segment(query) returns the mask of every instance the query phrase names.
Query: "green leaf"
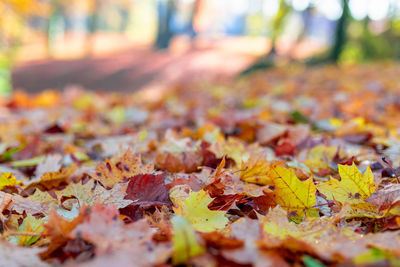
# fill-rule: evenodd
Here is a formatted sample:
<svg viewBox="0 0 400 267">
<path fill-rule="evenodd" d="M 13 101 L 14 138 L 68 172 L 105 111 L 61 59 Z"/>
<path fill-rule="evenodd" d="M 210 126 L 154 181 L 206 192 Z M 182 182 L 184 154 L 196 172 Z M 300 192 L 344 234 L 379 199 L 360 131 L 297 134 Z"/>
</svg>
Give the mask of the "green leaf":
<svg viewBox="0 0 400 267">
<path fill-rule="evenodd" d="M 35 166 L 44 161 L 46 157 L 44 156 L 39 156 L 30 159 L 24 160 L 20 160 L 11 162 L 11 166 L 14 167 L 24 167 Z"/>
<path fill-rule="evenodd" d="M 302 258 L 303 262 L 306 267 L 323 267 L 326 266 L 319 261 L 320 260 L 315 259 L 312 257 L 308 255 L 304 255 Z"/>
</svg>

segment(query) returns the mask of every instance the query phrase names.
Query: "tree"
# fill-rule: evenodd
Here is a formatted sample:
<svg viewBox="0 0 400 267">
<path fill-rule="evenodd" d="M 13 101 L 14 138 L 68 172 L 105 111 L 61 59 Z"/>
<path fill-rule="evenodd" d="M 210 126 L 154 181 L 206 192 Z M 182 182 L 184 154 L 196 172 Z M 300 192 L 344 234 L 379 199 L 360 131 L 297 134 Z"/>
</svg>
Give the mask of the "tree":
<svg viewBox="0 0 400 267">
<path fill-rule="evenodd" d="M 284 0 L 279 0 L 279 8 L 272 22 L 271 43 L 271 47 L 265 55 L 258 59 L 243 71 L 241 72 L 239 76 L 243 76 L 251 73 L 255 71 L 269 68 L 275 66 L 276 54 L 276 43 L 278 38 L 283 31 L 284 27 L 285 20 L 292 9 L 290 5 Z"/>
<path fill-rule="evenodd" d="M 157 35 L 154 46 L 157 49 L 164 49 L 168 48 L 171 40 L 174 34 L 170 26 L 171 22 L 176 10 L 175 1 L 173 0 L 158 0 L 157 4 L 158 20 L 158 30 Z"/>
<path fill-rule="evenodd" d="M 350 11 L 348 3 L 348 0 L 342 0 L 342 14 L 337 23 L 334 42 L 330 53 L 328 57 L 328 62 L 334 62 L 336 63 L 339 59 L 345 45 L 347 41 L 347 27 L 351 17 L 350 16 Z"/>
</svg>

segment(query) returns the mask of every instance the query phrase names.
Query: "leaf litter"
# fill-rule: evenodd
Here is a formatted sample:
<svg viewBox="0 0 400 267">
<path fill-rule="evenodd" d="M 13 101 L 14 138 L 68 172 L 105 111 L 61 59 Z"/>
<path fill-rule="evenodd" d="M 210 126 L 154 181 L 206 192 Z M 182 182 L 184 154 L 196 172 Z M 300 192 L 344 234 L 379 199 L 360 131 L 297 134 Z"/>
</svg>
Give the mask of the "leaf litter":
<svg viewBox="0 0 400 267">
<path fill-rule="evenodd" d="M 288 69 L 277 68 L 236 81 L 222 81 L 218 84 L 198 83 L 173 87 L 154 96 L 145 91 L 124 95 L 113 93 L 99 93 L 73 89 L 64 92 L 48 91 L 33 96 L 17 90 L 10 98 L 1 99 L 0 146 L 0 234 L 0 266 L 164 266 L 177 265 L 214 266 L 279 266 L 400 265 L 400 186 L 397 182 L 400 171 L 399 125 L 400 115 L 398 65 L 376 64 L 371 66 L 305 68 L 298 65 Z"/>
</svg>

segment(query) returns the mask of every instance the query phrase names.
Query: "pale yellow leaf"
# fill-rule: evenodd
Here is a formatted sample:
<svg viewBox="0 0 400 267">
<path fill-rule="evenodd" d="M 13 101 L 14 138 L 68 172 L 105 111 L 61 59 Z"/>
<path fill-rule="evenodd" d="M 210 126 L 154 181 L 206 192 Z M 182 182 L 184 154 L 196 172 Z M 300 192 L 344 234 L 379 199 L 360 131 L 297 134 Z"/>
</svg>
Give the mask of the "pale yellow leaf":
<svg viewBox="0 0 400 267">
<path fill-rule="evenodd" d="M 174 210 L 176 214 L 180 215 L 189 221 L 193 226 L 196 230 L 204 232 L 211 232 L 220 229 L 224 228 L 228 222 L 228 220 L 225 216 L 226 211 L 217 211 L 211 210 L 207 207 L 213 200 L 205 190 L 201 190 L 198 192 L 191 192 L 186 200 L 182 201 L 178 201 L 178 206 Z"/>
</svg>

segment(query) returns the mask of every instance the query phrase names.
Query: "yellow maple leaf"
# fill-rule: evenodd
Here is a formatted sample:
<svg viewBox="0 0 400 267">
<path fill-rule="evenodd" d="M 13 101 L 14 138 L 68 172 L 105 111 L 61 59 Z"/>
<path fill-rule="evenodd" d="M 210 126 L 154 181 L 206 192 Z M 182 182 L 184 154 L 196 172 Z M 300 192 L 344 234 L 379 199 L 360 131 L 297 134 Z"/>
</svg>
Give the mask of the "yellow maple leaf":
<svg viewBox="0 0 400 267">
<path fill-rule="evenodd" d="M 309 152 L 307 160 L 304 162 L 310 169 L 315 170 L 327 168 L 329 167 L 329 163 L 335 155 L 337 153 L 338 149 L 337 147 L 331 146 L 318 145 L 318 146 L 313 147 Z"/>
<path fill-rule="evenodd" d="M 271 175 L 275 188 L 275 195 L 277 204 L 284 208 L 286 210 L 292 213 L 296 213 L 297 215 L 301 215 L 300 212 L 310 208 L 316 204 L 316 189 L 312 179 L 312 177 L 305 181 L 300 181 L 297 177 L 292 169 L 288 169 L 282 166 L 272 167 Z"/>
<path fill-rule="evenodd" d="M 273 236 L 274 238 L 283 239 L 289 236 L 298 237 L 300 234 L 297 228 L 295 223 L 288 221 L 286 211 L 279 206 L 269 210 L 266 216 L 261 218 L 262 226 L 263 224 L 263 229 L 267 235 Z"/>
<path fill-rule="evenodd" d="M 226 141 L 224 140 L 219 142 L 213 143 L 211 147 L 211 151 L 216 154 L 217 157 L 222 157 L 225 155 L 234 160 L 236 164 L 240 164 L 243 160 L 246 161 L 249 157 L 249 153 L 247 148 L 246 147 L 244 142 L 237 138 L 229 137 Z"/>
<path fill-rule="evenodd" d="M 21 182 L 16 180 L 15 176 L 10 172 L 3 172 L 1 176 L 0 177 L 0 190 L 7 186 L 14 186 L 20 184 Z"/>
<path fill-rule="evenodd" d="M 183 201 L 177 199 L 177 208 L 174 208 L 175 213 L 187 219 L 193 226 L 196 230 L 204 232 L 211 232 L 220 229 L 224 228 L 228 222 L 228 220 L 225 216 L 225 211 L 217 211 L 211 210 L 207 207 L 213 200 L 206 191 L 202 190 L 198 192 L 191 192 L 188 197 Z"/>
<path fill-rule="evenodd" d="M 286 217 L 286 212 L 279 206 L 270 210 L 266 216 L 259 219 L 263 227 L 263 239 L 258 243 L 262 247 L 268 248 L 285 247 L 289 248 L 293 251 L 311 251 L 316 252 L 320 255 L 327 258 L 337 257 L 337 255 L 342 255 L 343 248 L 345 248 L 343 258 L 350 258 L 355 254 L 360 252 L 358 250 L 354 251 L 353 250 L 347 251 L 351 246 L 347 247 L 348 243 L 354 245 L 358 240 L 361 241 L 364 237 L 356 233 L 352 230 L 348 228 L 341 228 L 336 226 L 336 218 L 327 216 L 320 218 L 307 217 L 305 221 L 297 224 L 293 222 L 288 221 Z M 367 247 L 367 243 L 360 244 L 360 251 Z"/>
<path fill-rule="evenodd" d="M 197 240 L 195 232 L 192 226 L 187 220 L 180 216 L 175 216 L 172 218 L 173 232 L 173 236 L 172 240 L 173 246 L 173 255 L 172 257 L 173 265 L 184 264 L 192 257 L 202 254 L 206 251 L 203 245 L 202 247 Z"/>
<path fill-rule="evenodd" d="M 259 184 L 264 185 L 269 185 L 273 183 L 272 180 L 270 173 L 271 169 L 274 166 L 278 166 L 276 165 L 280 163 L 276 163 L 273 165 L 269 164 L 267 160 L 264 158 L 258 157 L 250 157 L 248 161 L 246 163 L 242 161 L 242 165 L 241 168 L 242 170 L 240 174 L 240 179 L 246 182 Z"/>
<path fill-rule="evenodd" d="M 371 169 L 368 167 L 364 174 L 361 173 L 354 164 L 352 166 L 344 165 L 338 165 L 339 170 L 339 174 L 341 178 L 340 183 L 337 179 L 332 178 L 327 182 L 317 185 L 317 189 L 323 194 L 330 200 L 334 200 L 338 201 L 342 203 L 347 202 L 356 204 L 357 203 L 361 203 L 373 193 L 375 192 L 376 188 L 374 181 L 373 175 Z"/>
</svg>

